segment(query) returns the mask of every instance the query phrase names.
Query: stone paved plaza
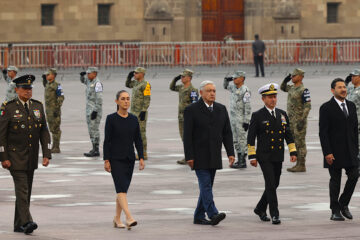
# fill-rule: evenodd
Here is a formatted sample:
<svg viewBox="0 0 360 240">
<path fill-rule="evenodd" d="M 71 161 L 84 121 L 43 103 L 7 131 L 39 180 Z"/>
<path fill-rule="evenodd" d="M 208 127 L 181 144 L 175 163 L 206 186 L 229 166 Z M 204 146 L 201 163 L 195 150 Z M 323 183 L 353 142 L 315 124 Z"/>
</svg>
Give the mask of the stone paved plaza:
<svg viewBox="0 0 360 240">
<path fill-rule="evenodd" d="M 14 196 L 13 182 L 8 170 L 0 169 L 0 240 L 15 239 L 49 240 L 54 239 L 128 239 L 135 240 L 152 239 L 159 240 L 196 239 L 325 239 L 360 239 L 360 194 L 358 186 L 353 196 L 350 208 L 354 216 L 354 221 L 334 222 L 329 220 L 330 216 L 328 187 L 329 175 L 326 169 L 322 168 L 322 156 L 318 133 L 318 113 L 320 105 L 331 97 L 330 82 L 336 77 L 346 77 L 349 72 L 358 66 L 342 65 L 340 66 L 302 66 L 306 72 L 304 83 L 310 89 L 312 100 L 312 109 L 310 113 L 307 140 L 308 151 L 307 162 L 307 172 L 294 174 L 286 172 L 286 168 L 291 166 L 287 151 L 278 193 L 280 216 L 283 223 L 278 226 L 262 222 L 254 215 L 253 210 L 264 189 L 264 182 L 260 168 L 249 167 L 245 170 L 235 170 L 228 167 L 226 155 L 223 151 L 223 160 L 224 170 L 218 171 L 215 181 L 214 190 L 215 202 L 219 210 L 227 213 L 226 219 L 217 226 L 201 226 L 192 224 L 194 210 L 199 192 L 195 174 L 186 166 L 177 165 L 175 161 L 183 157 L 183 149 L 178 131 L 177 118 L 178 94 L 169 90 L 169 85 L 172 78 L 180 73 L 181 68 L 149 68 L 146 77 L 152 84 L 152 99 L 149 111 L 148 134 L 149 159 L 146 163 L 145 171 L 140 172 L 136 167 L 128 195 L 131 211 L 139 224 L 130 231 L 113 228 L 112 221 L 115 211 L 115 192 L 111 175 L 104 171 L 102 158 L 85 158 L 82 153 L 89 151 L 90 145 L 85 118 L 85 86 L 80 83 L 78 74 L 82 69 L 59 70 L 58 80 L 62 83 L 65 94 L 62 118 L 62 129 L 61 154 L 54 155 L 48 168 L 39 167 L 35 174 L 32 198 L 31 212 L 39 227 L 31 236 L 13 232 Z M 114 97 L 117 91 L 125 88 L 125 79 L 130 69 L 113 68 L 101 70 L 99 76 L 104 86 L 103 118 L 101 125 L 102 140 L 106 115 L 115 111 Z M 252 91 L 252 111 L 262 108 L 262 101 L 256 90 L 262 85 L 269 82 L 281 83 L 287 72 L 291 71 L 296 66 L 278 66 L 266 67 L 266 78 L 254 78 L 254 70 L 252 66 L 242 67 L 248 74 L 246 84 Z M 229 106 L 229 94 L 221 87 L 224 76 L 237 68 L 234 67 L 197 67 L 193 82 L 197 88 L 202 80 L 214 80 L 217 86 L 217 101 Z M 21 70 L 21 74 L 31 72 L 37 76 L 33 91 L 35 99 L 43 100 L 43 87 L 41 83 L 41 70 Z M 278 107 L 286 109 L 286 93 L 279 92 Z M 6 83 L 0 80 L 0 99 L 4 100 Z"/>
</svg>

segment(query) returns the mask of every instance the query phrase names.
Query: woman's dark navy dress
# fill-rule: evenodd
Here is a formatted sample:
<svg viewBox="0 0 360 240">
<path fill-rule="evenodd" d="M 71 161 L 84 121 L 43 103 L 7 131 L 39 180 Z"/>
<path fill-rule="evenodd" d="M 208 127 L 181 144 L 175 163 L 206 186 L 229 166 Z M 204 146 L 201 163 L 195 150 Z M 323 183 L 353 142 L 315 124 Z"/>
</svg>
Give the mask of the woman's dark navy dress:
<svg viewBox="0 0 360 240">
<path fill-rule="evenodd" d="M 111 174 L 115 185 L 116 193 L 127 193 L 132 178 L 135 162 L 135 157 L 134 144 L 140 158 L 143 158 L 143 148 L 138 119 L 135 115 L 129 113 L 128 117 L 123 118 L 116 112 L 107 116 L 105 126 L 105 138 L 103 146 L 103 150 L 104 160 L 109 160 L 111 167 Z"/>
</svg>

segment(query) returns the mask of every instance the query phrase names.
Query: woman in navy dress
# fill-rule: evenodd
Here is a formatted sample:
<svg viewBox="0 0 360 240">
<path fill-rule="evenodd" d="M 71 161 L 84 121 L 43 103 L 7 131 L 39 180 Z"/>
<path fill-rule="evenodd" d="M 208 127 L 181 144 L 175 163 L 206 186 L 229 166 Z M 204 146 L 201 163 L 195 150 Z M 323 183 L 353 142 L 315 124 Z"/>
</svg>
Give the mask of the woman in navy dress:
<svg viewBox="0 0 360 240">
<path fill-rule="evenodd" d="M 129 230 L 133 226 L 137 225 L 128 208 L 127 193 L 132 178 L 135 162 L 135 157 L 134 144 L 140 159 L 139 164 L 139 169 L 143 170 L 145 166 L 143 158 L 143 148 L 139 124 L 138 120 L 136 116 L 128 112 L 130 105 L 130 97 L 128 92 L 122 90 L 117 93 L 115 102 L 117 103 L 118 109 L 116 112 L 107 116 L 105 126 L 105 138 L 103 146 L 104 164 L 105 171 L 111 172 L 117 194 L 116 203 L 116 215 L 113 221 L 114 227 L 125 228 L 125 226 L 121 221 L 120 215 L 123 210 L 126 216 L 126 226 Z"/>
</svg>

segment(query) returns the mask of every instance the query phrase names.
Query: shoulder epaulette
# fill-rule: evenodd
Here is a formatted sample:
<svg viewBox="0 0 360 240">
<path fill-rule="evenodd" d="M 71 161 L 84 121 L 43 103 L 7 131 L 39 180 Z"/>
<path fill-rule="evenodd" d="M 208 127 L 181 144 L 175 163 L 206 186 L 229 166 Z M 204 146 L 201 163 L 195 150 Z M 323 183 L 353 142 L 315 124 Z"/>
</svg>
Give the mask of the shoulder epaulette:
<svg viewBox="0 0 360 240">
<path fill-rule="evenodd" d="M 32 99 L 31 100 L 31 101 L 42 104 L 42 102 L 38 100 Z"/>
</svg>

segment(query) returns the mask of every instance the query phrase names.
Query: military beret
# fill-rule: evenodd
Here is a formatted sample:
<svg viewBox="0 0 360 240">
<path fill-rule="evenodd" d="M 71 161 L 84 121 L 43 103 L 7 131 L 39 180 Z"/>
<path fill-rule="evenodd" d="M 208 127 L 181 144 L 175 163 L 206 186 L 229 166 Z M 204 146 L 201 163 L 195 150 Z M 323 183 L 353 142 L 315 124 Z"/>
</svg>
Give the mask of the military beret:
<svg viewBox="0 0 360 240">
<path fill-rule="evenodd" d="M 134 72 L 139 73 L 145 73 L 146 71 L 146 69 L 142 67 L 137 67 L 134 71 Z"/>
<path fill-rule="evenodd" d="M 88 74 L 94 72 L 98 72 L 98 68 L 96 67 L 95 67 L 91 66 L 93 67 L 88 67 L 88 68 L 86 72 Z"/>
<path fill-rule="evenodd" d="M 28 89 L 32 89 L 33 87 L 32 83 L 35 81 L 35 76 L 30 74 L 26 74 L 26 75 L 21 76 L 13 80 L 14 83 L 15 81 L 16 87 L 19 87 Z"/>
<path fill-rule="evenodd" d="M 294 76 L 299 75 L 304 76 L 305 71 L 299 68 L 295 68 L 292 74 L 290 75 Z"/>
<path fill-rule="evenodd" d="M 192 70 L 188 69 L 184 69 L 182 73 L 181 72 L 181 76 L 191 76 L 191 78 L 194 72 Z"/>
<path fill-rule="evenodd" d="M 232 76 L 234 79 L 242 77 L 246 77 L 246 72 L 242 71 L 235 71 L 235 72 Z"/>
<path fill-rule="evenodd" d="M 8 65 L 7 71 L 13 71 L 18 72 L 18 68 L 15 66 L 10 65 L 9 67 Z"/>
<path fill-rule="evenodd" d="M 258 89 L 259 94 L 264 95 L 268 95 L 277 94 L 277 90 L 279 87 L 279 85 L 275 83 L 271 83 L 267 84 L 263 86 Z"/>
</svg>

